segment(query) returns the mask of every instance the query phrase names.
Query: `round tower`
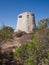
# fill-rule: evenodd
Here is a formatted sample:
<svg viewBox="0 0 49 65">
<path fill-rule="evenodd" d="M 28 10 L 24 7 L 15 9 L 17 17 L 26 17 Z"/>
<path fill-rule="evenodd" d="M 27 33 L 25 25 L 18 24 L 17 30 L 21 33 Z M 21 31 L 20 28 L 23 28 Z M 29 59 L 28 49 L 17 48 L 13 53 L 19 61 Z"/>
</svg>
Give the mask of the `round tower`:
<svg viewBox="0 0 49 65">
<path fill-rule="evenodd" d="M 36 26 L 35 21 L 35 17 L 33 13 L 29 12 L 26 12 L 22 13 L 18 15 L 17 26 L 15 30 L 13 31 L 15 32 L 22 31 L 28 33 L 32 33 L 35 29 Z"/>
</svg>

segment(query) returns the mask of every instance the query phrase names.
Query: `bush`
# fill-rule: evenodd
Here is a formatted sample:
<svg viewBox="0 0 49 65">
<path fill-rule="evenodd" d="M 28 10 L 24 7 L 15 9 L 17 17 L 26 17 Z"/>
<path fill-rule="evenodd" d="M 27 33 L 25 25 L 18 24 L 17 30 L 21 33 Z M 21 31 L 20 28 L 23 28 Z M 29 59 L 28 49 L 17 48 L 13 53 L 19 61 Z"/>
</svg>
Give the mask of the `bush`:
<svg viewBox="0 0 49 65">
<path fill-rule="evenodd" d="M 34 60 L 36 57 L 37 50 L 35 46 L 32 42 L 29 42 L 17 48 L 16 49 L 15 53 L 14 54 L 14 58 L 17 60 L 21 60 L 19 59 L 23 60 L 23 65 L 31 65 L 29 64 L 34 65 L 36 65 L 35 60 Z M 35 55 L 34 56 L 34 54 L 35 54 Z"/>
<path fill-rule="evenodd" d="M 13 32 L 14 32 L 13 28 L 8 26 L 5 26 L 1 28 L 0 31 L 0 42 L 9 40 L 13 39 Z"/>
</svg>

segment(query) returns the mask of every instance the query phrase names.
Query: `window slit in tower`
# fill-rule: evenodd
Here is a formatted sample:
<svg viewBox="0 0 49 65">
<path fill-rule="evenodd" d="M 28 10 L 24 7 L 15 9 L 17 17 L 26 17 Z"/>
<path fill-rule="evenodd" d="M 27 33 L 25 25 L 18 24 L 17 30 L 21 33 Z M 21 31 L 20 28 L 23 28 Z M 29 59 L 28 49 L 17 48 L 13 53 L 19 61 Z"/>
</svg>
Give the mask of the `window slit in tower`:
<svg viewBox="0 0 49 65">
<path fill-rule="evenodd" d="M 27 15 L 27 18 L 29 18 L 29 15 Z"/>
<path fill-rule="evenodd" d="M 19 18 L 22 18 L 22 15 L 20 15 Z"/>
</svg>

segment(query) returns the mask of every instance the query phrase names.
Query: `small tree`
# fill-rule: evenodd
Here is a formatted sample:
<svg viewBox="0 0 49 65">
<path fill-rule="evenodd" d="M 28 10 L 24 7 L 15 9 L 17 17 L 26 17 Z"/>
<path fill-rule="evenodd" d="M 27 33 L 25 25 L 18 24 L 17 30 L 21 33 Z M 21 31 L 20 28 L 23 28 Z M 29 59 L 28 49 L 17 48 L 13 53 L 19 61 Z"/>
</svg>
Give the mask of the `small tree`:
<svg viewBox="0 0 49 65">
<path fill-rule="evenodd" d="M 41 29 L 49 27 L 49 18 L 45 18 L 41 20 L 38 22 L 38 29 Z"/>
</svg>

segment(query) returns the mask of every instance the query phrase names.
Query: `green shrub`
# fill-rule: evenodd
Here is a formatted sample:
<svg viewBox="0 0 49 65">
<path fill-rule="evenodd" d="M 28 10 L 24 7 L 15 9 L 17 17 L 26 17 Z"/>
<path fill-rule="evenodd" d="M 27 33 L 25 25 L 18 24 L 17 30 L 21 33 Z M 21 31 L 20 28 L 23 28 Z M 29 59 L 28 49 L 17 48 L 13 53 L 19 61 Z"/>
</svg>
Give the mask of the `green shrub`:
<svg viewBox="0 0 49 65">
<path fill-rule="evenodd" d="M 9 40 L 13 39 L 13 32 L 14 32 L 13 28 L 8 26 L 5 26 L 1 28 L 0 31 L 0 42 Z"/>
</svg>

